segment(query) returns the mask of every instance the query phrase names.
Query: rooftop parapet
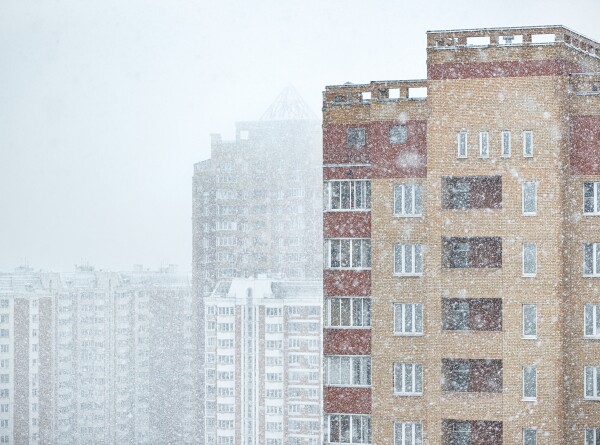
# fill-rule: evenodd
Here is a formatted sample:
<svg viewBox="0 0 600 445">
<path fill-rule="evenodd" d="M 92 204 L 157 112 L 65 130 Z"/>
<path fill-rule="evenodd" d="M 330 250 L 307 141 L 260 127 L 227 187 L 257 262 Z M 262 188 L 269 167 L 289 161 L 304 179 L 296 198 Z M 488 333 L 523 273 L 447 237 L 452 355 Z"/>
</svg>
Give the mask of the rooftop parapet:
<svg viewBox="0 0 600 445">
<path fill-rule="evenodd" d="M 323 95 L 324 104 L 331 105 L 369 104 L 374 101 L 384 102 L 389 101 L 412 100 L 425 100 L 427 96 L 427 80 L 394 80 L 390 81 L 374 81 L 367 84 L 348 84 L 327 86 Z"/>
<path fill-rule="evenodd" d="M 510 47 L 520 45 L 549 45 L 564 44 L 589 55 L 600 59 L 600 43 L 575 32 L 561 25 L 553 25 L 549 26 L 508 27 L 500 28 L 489 28 L 458 30 L 427 31 L 427 48 L 433 50 L 455 49 L 462 47 Z"/>
</svg>

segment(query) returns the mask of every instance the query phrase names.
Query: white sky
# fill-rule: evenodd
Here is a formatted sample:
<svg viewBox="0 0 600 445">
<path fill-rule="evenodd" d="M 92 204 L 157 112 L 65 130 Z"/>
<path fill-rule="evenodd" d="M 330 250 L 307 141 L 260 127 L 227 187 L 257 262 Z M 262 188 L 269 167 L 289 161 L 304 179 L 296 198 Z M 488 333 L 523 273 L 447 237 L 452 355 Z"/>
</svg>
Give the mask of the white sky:
<svg viewBox="0 0 600 445">
<path fill-rule="evenodd" d="M 561 24 L 599 41 L 600 0 L 499 0 L 495 1 L 321 0 L 161 0 L 0 0 L 0 270 L 8 271 L 25 262 L 37 269 L 68 270 L 84 261 L 103 269 L 129 269 L 135 262 L 154 268 L 163 263 L 177 263 L 181 272 L 191 270 L 191 182 L 193 163 L 209 157 L 211 132 L 232 136 L 235 120 L 257 120 L 284 86 L 292 82 L 318 115 L 324 85 L 375 80 L 425 78 L 425 36 L 426 30 L 502 26 Z"/>
</svg>

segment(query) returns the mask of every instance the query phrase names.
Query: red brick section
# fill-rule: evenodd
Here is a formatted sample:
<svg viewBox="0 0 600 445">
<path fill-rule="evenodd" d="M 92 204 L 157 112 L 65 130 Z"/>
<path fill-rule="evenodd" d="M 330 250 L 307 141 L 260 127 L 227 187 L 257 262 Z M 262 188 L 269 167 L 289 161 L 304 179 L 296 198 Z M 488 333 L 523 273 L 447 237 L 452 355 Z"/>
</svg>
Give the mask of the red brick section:
<svg viewBox="0 0 600 445">
<path fill-rule="evenodd" d="M 427 67 L 429 80 L 461 79 L 472 78 L 511 77 L 548 76 L 565 75 L 571 73 L 581 72 L 580 66 L 564 60 L 522 60 L 518 61 L 475 62 L 432 64 Z"/>
<path fill-rule="evenodd" d="M 52 299 L 49 297 L 39 299 L 39 381 L 40 383 L 38 392 L 39 400 L 39 421 L 40 443 L 51 443 L 53 439 L 51 434 L 52 430 L 52 371 L 51 373 L 53 359 L 52 352 Z"/>
<path fill-rule="evenodd" d="M 371 123 L 369 130 L 372 144 L 370 156 L 373 178 L 402 178 L 406 177 L 417 178 L 425 178 L 427 171 L 427 147 L 426 143 L 427 121 L 380 121 Z M 391 144 L 389 134 L 391 125 L 407 125 L 407 138 L 405 144 Z"/>
<path fill-rule="evenodd" d="M 323 225 L 324 238 L 371 238 L 371 223 L 370 212 L 365 211 L 361 212 L 351 212 L 338 211 L 334 212 L 328 212 L 324 213 Z"/>
<path fill-rule="evenodd" d="M 360 179 L 371 179 L 371 167 L 327 167 L 323 169 L 323 179 L 327 180 Z"/>
<path fill-rule="evenodd" d="M 330 124 L 323 128 L 323 164 L 369 163 L 371 147 L 373 143 L 371 134 L 368 123 L 349 125 L 335 124 Z M 366 145 L 359 147 L 348 145 L 347 140 L 347 132 L 348 128 L 365 128 Z"/>
<path fill-rule="evenodd" d="M 324 270 L 323 275 L 324 296 L 370 296 L 371 288 L 371 270 Z"/>
<path fill-rule="evenodd" d="M 340 413 L 367 414 L 371 413 L 371 388 L 328 387 L 324 387 L 324 411 L 328 413 Z"/>
<path fill-rule="evenodd" d="M 323 354 L 328 355 L 370 355 L 371 351 L 371 329 L 324 329 L 323 345 L 324 349 Z"/>
<path fill-rule="evenodd" d="M 574 175 L 596 175 L 600 174 L 600 116 L 571 116 L 571 134 L 570 163 L 571 173 Z"/>
<path fill-rule="evenodd" d="M 14 371 L 14 442 L 20 444 L 25 444 L 29 443 L 29 353 L 30 348 L 29 337 L 30 323 L 29 300 L 24 298 L 15 298 L 14 305 Z"/>
</svg>

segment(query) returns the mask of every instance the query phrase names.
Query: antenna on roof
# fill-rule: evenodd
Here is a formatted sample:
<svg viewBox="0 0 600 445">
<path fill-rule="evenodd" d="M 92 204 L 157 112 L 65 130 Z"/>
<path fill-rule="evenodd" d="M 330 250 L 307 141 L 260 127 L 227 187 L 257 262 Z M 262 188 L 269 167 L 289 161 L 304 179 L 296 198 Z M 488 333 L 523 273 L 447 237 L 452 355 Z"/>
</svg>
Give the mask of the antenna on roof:
<svg viewBox="0 0 600 445">
<path fill-rule="evenodd" d="M 318 118 L 302 98 L 294 87 L 290 84 L 282 90 L 275 100 L 260 118 L 261 121 L 288 120 L 317 120 Z"/>
</svg>

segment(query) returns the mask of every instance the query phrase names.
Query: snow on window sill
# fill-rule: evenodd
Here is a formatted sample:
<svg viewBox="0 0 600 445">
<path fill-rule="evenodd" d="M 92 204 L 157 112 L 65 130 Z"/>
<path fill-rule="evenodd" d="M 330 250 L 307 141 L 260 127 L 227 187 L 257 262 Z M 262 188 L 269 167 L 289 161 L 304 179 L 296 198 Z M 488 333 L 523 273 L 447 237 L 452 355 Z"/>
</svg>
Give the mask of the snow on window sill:
<svg viewBox="0 0 600 445">
<path fill-rule="evenodd" d="M 536 340 L 538 339 L 537 335 L 523 335 L 521 338 L 521 339 L 526 340 Z"/>
<path fill-rule="evenodd" d="M 371 327 L 372 326 L 324 326 L 325 329 L 369 329 L 370 331 Z"/>
<path fill-rule="evenodd" d="M 537 275 L 537 273 L 523 273 L 522 276 L 524 278 L 535 278 Z"/>
<path fill-rule="evenodd" d="M 582 212 L 583 216 L 600 216 L 600 212 Z"/>
<path fill-rule="evenodd" d="M 419 277 L 423 276 L 423 273 L 394 273 L 393 276 L 398 277 Z"/>
<path fill-rule="evenodd" d="M 537 402 L 537 397 L 533 398 L 527 397 L 523 397 L 522 400 L 524 402 Z"/>
<path fill-rule="evenodd" d="M 393 335 L 397 337 L 422 337 L 425 335 L 421 332 L 422 333 L 408 333 L 398 332 L 394 332 Z"/>
<path fill-rule="evenodd" d="M 396 396 L 411 397 L 422 397 L 424 393 L 420 392 L 419 393 L 415 392 L 410 393 L 404 392 L 398 392 L 394 391 L 394 395 Z"/>
<path fill-rule="evenodd" d="M 594 335 L 588 335 L 584 334 L 583 338 L 585 339 L 596 340 L 600 340 L 600 334 Z"/>
<path fill-rule="evenodd" d="M 589 396 L 584 396 L 584 400 L 593 401 L 600 401 L 600 396 L 591 397 Z"/>
<path fill-rule="evenodd" d="M 402 214 L 394 213 L 393 215 L 394 217 L 409 218 L 421 218 L 424 216 L 421 214 Z"/>
</svg>

